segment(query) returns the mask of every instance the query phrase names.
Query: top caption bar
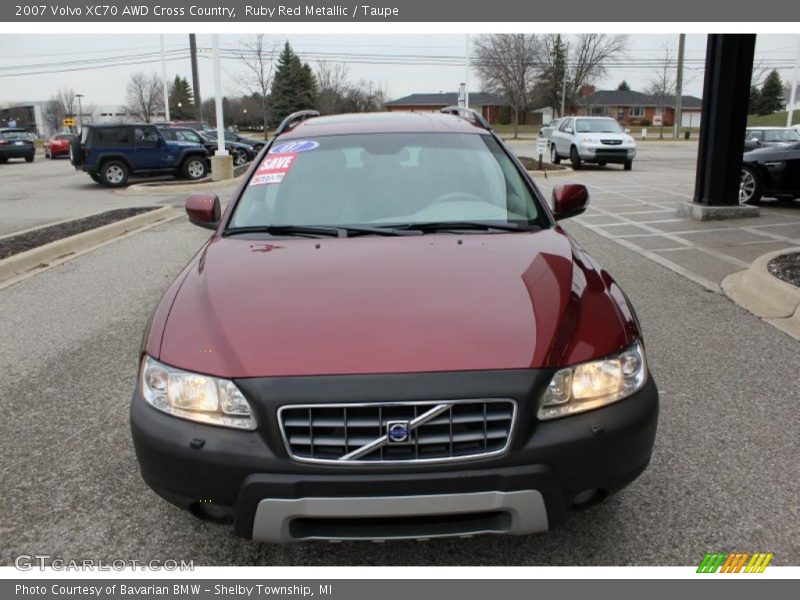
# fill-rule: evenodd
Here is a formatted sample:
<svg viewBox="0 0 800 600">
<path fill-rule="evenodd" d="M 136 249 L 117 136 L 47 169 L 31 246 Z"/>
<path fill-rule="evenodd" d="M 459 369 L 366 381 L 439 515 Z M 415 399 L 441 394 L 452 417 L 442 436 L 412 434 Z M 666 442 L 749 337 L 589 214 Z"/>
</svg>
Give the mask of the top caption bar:
<svg viewBox="0 0 800 600">
<path fill-rule="evenodd" d="M 307 2 L 287 0 L 264 0 L 257 2 L 246 0 L 198 0 L 194 2 L 157 1 L 141 2 L 122 2 L 111 0 L 61 0 L 55 1 L 11 0 L 0 4 L 0 22 L 231 22 L 551 22 L 668 22 L 681 21 L 727 23 L 745 22 L 800 21 L 800 3 L 792 3 L 785 0 L 760 0 L 757 11 L 750 0 L 672 0 L 668 6 L 655 1 L 639 0 L 574 0 L 570 2 L 497 0 L 487 3 L 474 0 L 380 0 L 375 4 L 360 2 L 332 1 Z"/>
</svg>

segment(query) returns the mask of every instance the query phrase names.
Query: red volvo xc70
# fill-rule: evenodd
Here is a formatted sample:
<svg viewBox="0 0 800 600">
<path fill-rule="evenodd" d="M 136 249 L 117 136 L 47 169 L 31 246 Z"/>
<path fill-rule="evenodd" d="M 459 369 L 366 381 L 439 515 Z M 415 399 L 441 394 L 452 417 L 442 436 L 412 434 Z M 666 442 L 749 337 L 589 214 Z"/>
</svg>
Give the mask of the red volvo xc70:
<svg viewBox="0 0 800 600">
<path fill-rule="evenodd" d="M 584 211 L 589 197 L 583 185 L 556 187 L 550 209 L 524 169 L 476 112 L 453 108 L 439 113 L 390 113 L 321 117 L 307 111 L 286 118 L 221 215 L 219 200 L 209 193 L 191 196 L 185 205 L 191 221 L 215 232 L 167 291 L 151 318 L 142 344 L 139 382 L 131 404 L 131 429 L 143 478 L 160 496 L 204 519 L 233 522 L 238 535 L 266 541 L 419 538 L 495 533 L 528 534 L 557 526 L 570 509 L 592 505 L 632 481 L 648 466 L 656 431 L 659 395 L 647 368 L 641 331 L 631 304 L 613 279 L 556 222 Z"/>
</svg>

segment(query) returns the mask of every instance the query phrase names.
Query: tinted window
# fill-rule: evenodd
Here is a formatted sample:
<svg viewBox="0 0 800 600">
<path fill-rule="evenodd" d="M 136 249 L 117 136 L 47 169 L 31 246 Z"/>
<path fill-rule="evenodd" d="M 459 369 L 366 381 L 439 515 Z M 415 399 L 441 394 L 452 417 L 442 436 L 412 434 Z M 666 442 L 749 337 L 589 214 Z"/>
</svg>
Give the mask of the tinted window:
<svg viewBox="0 0 800 600">
<path fill-rule="evenodd" d="M 0 137 L 5 140 L 12 141 L 28 141 L 32 140 L 32 136 L 26 131 L 16 130 L 18 131 L 8 131 L 0 132 Z"/>
<path fill-rule="evenodd" d="M 610 119 L 576 119 L 576 133 L 622 133 L 622 130 L 616 120 L 608 118 Z"/>
<path fill-rule="evenodd" d="M 130 144 L 129 127 L 113 127 L 111 128 L 99 128 L 94 130 L 93 137 L 93 143 L 98 146 L 117 146 Z"/>
<path fill-rule="evenodd" d="M 763 131 L 759 130 L 746 130 L 746 139 L 750 140 L 754 140 L 763 141 Z"/>
<path fill-rule="evenodd" d="M 572 119 L 567 119 L 560 125 L 559 130 L 563 132 L 567 129 L 567 128 L 572 127 Z"/>
<path fill-rule="evenodd" d="M 306 225 L 327 225 L 431 222 L 436 221 L 531 221 L 537 218 L 537 206 L 518 169 L 492 137 L 472 134 L 399 134 L 330 136 L 306 141 L 298 153 L 289 147 L 282 153 L 274 153 L 282 147 L 279 141 L 254 174 L 235 210 L 231 223 L 233 227 L 277 224 Z"/>
<path fill-rule="evenodd" d="M 800 141 L 800 135 L 793 130 L 788 129 L 784 130 L 764 130 L 764 141 L 769 142 L 791 142 Z"/>
<path fill-rule="evenodd" d="M 200 137 L 195 131 L 191 130 L 175 130 L 175 137 L 170 139 L 176 139 L 180 141 L 190 142 L 197 143 L 201 143 Z"/>
</svg>

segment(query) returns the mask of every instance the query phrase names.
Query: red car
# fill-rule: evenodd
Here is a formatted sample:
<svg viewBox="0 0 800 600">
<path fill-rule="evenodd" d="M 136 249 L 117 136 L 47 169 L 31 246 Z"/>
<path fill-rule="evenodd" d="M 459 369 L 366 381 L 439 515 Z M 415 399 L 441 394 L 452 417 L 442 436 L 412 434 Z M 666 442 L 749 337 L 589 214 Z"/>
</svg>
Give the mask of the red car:
<svg viewBox="0 0 800 600">
<path fill-rule="evenodd" d="M 526 534 L 556 527 L 570 510 L 593 505 L 634 480 L 648 466 L 657 429 L 658 391 L 647 367 L 641 330 L 629 300 L 610 275 L 558 225 L 559 220 L 582 213 L 589 202 L 585 187 L 568 183 L 555 188 L 551 209 L 521 164 L 476 112 L 450 108 L 452 114 L 388 113 L 319 117 L 307 111 L 288 117 L 221 214 L 217 196 L 197 193 L 185 202 L 190 221 L 215 232 L 170 287 L 149 321 L 143 340 L 138 384 L 131 403 L 132 436 L 143 479 L 162 497 L 204 519 L 233 523 L 238 535 L 264 541 L 431 538 L 489 533 Z"/>
<path fill-rule="evenodd" d="M 47 141 L 43 145 L 46 158 L 54 159 L 60 156 L 69 156 L 69 148 L 71 143 L 75 138 L 75 136 L 71 134 L 55 134 Z"/>
</svg>

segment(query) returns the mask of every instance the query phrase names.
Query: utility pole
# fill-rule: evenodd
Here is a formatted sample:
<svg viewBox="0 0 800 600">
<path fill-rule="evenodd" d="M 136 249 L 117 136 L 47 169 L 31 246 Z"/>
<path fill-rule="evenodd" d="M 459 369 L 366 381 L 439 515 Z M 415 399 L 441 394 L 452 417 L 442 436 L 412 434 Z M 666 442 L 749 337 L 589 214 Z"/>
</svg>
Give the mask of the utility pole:
<svg viewBox="0 0 800 600">
<path fill-rule="evenodd" d="M 82 94 L 76 94 L 75 96 L 78 100 L 79 109 L 78 112 L 78 135 L 82 134 L 82 104 L 81 100 L 84 95 Z"/>
<path fill-rule="evenodd" d="M 195 34 L 189 34 L 190 44 L 191 66 L 192 70 L 193 90 L 196 119 L 202 122 L 204 119 L 203 114 L 203 110 L 200 92 L 200 85 L 198 71 L 196 38 Z"/>
<path fill-rule="evenodd" d="M 169 92 L 167 80 L 164 36 L 163 33 L 160 37 L 160 43 L 161 61 L 162 71 L 163 89 L 165 112 L 165 119 L 168 123 L 171 119 L 170 117 L 169 98 Z"/>
<path fill-rule="evenodd" d="M 465 107 L 469 109 L 469 92 L 470 80 L 469 80 L 471 60 L 470 57 L 470 38 L 469 34 L 466 34 L 466 38 L 465 59 L 465 92 L 464 99 Z"/>
<path fill-rule="evenodd" d="M 798 72 L 800 69 L 800 36 L 797 43 L 797 54 L 795 62 L 792 83 L 791 87 L 789 105 L 787 108 L 787 127 L 792 127 L 794 108 L 797 98 L 796 94 L 798 85 Z"/>
<path fill-rule="evenodd" d="M 565 117 L 566 99 L 567 79 L 568 67 L 567 69 L 569 54 L 569 43 L 565 44 L 564 59 L 564 64 L 562 78 L 562 83 L 561 106 L 560 117 Z"/>
<path fill-rule="evenodd" d="M 685 34 L 680 34 L 679 39 L 678 58 L 676 80 L 676 91 L 673 130 L 673 139 L 678 140 L 680 129 L 682 121 L 682 98 L 683 76 L 683 70 L 685 47 Z"/>
</svg>

